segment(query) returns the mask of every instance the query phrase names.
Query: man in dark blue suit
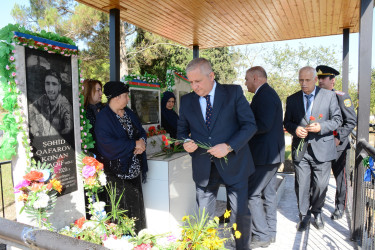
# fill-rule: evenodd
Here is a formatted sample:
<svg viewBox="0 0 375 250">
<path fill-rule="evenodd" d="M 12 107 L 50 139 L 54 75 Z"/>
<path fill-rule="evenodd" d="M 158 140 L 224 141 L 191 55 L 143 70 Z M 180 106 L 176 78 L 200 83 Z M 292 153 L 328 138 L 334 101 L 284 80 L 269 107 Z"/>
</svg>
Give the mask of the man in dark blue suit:
<svg viewBox="0 0 375 250">
<path fill-rule="evenodd" d="M 249 92 L 255 93 L 250 106 L 254 114 L 258 130 L 254 136 L 249 142 L 250 148 L 253 158 L 256 170 L 249 178 L 249 206 L 252 217 L 252 232 L 251 248 L 266 247 L 272 242 L 275 242 L 276 236 L 277 209 L 276 186 L 276 174 L 279 167 L 284 160 L 285 156 L 285 143 L 283 127 L 283 113 L 281 100 L 273 88 L 268 85 L 266 72 L 260 65 L 249 69 L 246 74 L 246 85 Z"/>
<path fill-rule="evenodd" d="M 237 223 L 238 229 L 242 234 L 240 238 L 236 240 L 236 249 L 250 249 L 250 213 L 248 207 L 248 178 L 254 171 L 254 166 L 248 142 L 257 130 L 253 114 L 240 86 L 236 85 L 221 85 L 215 81 L 211 65 L 206 59 L 198 58 L 191 61 L 185 69 L 193 91 L 182 97 L 180 105 L 177 138 L 185 140 L 184 148 L 192 157 L 193 179 L 196 184 L 196 199 L 199 210 L 205 208 L 211 217 L 214 215 L 217 195 L 220 184 L 225 184 L 232 211 L 230 222 Z M 209 150 L 202 149 L 194 142 L 208 144 L 212 146 Z M 227 156 L 227 163 L 223 158 Z"/>
</svg>

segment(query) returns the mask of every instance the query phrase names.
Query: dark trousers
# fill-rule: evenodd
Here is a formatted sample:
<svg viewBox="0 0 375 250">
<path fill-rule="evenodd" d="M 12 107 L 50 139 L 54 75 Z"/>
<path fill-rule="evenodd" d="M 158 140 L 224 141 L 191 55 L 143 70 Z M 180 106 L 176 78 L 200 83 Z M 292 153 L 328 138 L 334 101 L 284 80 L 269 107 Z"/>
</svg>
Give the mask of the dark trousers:
<svg viewBox="0 0 375 250">
<path fill-rule="evenodd" d="M 237 223 L 237 230 L 241 232 L 241 237 L 235 240 L 237 250 L 244 250 L 249 249 L 250 245 L 250 212 L 248 206 L 248 181 L 245 177 L 244 180 L 238 183 L 231 185 L 226 185 L 226 188 L 231 208 L 232 208 L 230 219 L 230 223 Z M 220 184 L 225 184 L 219 174 L 214 164 L 212 164 L 211 169 L 210 178 L 207 186 L 203 187 L 196 185 L 196 199 L 198 207 L 201 211 L 204 208 L 211 218 L 213 218 L 215 214 L 216 206 L 216 199 Z"/>
<path fill-rule="evenodd" d="M 312 150 L 309 145 L 302 159 L 299 163 L 294 162 L 295 172 L 295 189 L 300 216 L 306 216 L 310 208 L 313 214 L 321 213 L 324 203 L 329 182 L 331 166 L 331 161 L 327 162 L 321 162 L 317 161 Z M 311 199 L 310 196 L 310 189 L 311 191 Z"/>
<path fill-rule="evenodd" d="M 249 178 L 248 184 L 249 192 L 249 206 L 251 214 L 252 223 L 251 224 L 252 232 L 253 237 L 257 237 L 261 241 L 268 241 L 272 237 L 276 237 L 277 211 L 276 184 L 276 176 L 277 170 L 281 163 L 276 164 L 256 166 L 256 171 Z"/>
<path fill-rule="evenodd" d="M 341 152 L 338 152 L 339 158 L 335 161 L 333 161 L 332 165 L 332 169 L 334 176 L 336 180 L 336 187 L 335 204 L 336 208 L 337 208 L 343 211 L 345 209 L 346 203 L 347 191 L 346 170 L 346 162 L 347 150 L 345 150 Z"/>
<path fill-rule="evenodd" d="M 121 179 L 113 175 L 107 174 L 107 179 L 109 183 L 111 183 L 114 189 L 116 184 L 116 202 L 118 201 L 121 195 L 121 199 L 119 202 L 119 209 L 128 211 L 125 214 L 130 218 L 135 218 L 135 233 L 139 233 L 142 229 L 146 228 L 146 220 L 145 211 L 141 181 L 141 175 L 133 179 Z M 109 196 L 107 193 L 107 205 L 111 205 Z M 110 213 L 110 206 L 109 211 Z"/>
</svg>

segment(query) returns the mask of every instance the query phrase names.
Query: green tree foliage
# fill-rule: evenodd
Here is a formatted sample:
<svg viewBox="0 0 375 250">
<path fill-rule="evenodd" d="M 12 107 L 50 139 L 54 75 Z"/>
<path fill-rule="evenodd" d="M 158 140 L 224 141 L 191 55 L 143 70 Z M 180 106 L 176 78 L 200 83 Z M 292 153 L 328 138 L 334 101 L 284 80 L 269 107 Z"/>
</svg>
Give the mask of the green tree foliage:
<svg viewBox="0 0 375 250">
<path fill-rule="evenodd" d="M 137 33 L 137 37 L 133 45 L 136 52 L 136 54 L 130 64 L 132 69 L 132 72 L 142 74 L 147 73 L 155 75 L 162 81 L 165 81 L 167 68 L 170 66 L 178 67 L 184 69 L 189 61 L 193 59 L 192 50 L 177 44 L 166 39 L 138 28 Z M 237 73 L 235 69 L 234 65 L 238 63 L 241 56 L 237 51 L 226 48 L 216 48 L 201 50 L 199 56 L 208 59 L 211 63 L 217 80 L 222 83 L 232 84 L 236 78 Z"/>
<path fill-rule="evenodd" d="M 86 43 L 87 47 L 81 48 L 80 56 L 82 73 L 86 77 L 95 78 L 104 81 L 108 80 L 109 70 L 109 64 L 108 60 L 109 50 L 109 41 L 108 37 L 109 31 L 108 18 L 107 14 L 82 4 L 78 4 L 75 0 L 29 0 L 30 7 L 15 4 L 11 13 L 14 19 L 20 24 L 24 26 L 28 29 L 37 32 L 44 30 L 57 33 L 57 34 L 71 38 L 77 43 L 78 41 Z"/>
</svg>

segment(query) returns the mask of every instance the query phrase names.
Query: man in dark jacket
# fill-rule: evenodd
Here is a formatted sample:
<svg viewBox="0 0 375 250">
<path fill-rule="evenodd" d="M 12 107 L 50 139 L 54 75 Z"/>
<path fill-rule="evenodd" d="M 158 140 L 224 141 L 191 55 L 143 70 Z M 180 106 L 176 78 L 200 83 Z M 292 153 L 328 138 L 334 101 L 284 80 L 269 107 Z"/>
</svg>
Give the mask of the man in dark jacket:
<svg viewBox="0 0 375 250">
<path fill-rule="evenodd" d="M 240 86 L 220 84 L 214 80 L 214 73 L 210 64 L 206 59 L 196 58 L 189 63 L 186 70 L 193 92 L 185 95 L 181 98 L 177 134 L 178 139 L 186 140 L 182 147 L 192 156 L 192 165 L 193 179 L 196 185 L 196 199 L 199 210 L 205 208 L 211 218 L 215 213 L 215 207 L 217 195 L 220 184 L 225 184 L 232 209 L 232 213 L 230 217 L 231 223 L 237 223 L 238 229 L 241 233 L 241 237 L 236 238 L 236 249 L 241 250 L 249 249 L 250 214 L 247 202 L 248 178 L 254 171 L 254 166 L 248 142 L 257 130 L 253 114 Z M 198 147 L 199 143 L 212 146 L 209 150 Z"/>
<path fill-rule="evenodd" d="M 255 173 L 249 177 L 249 206 L 252 217 L 252 237 L 251 248 L 264 247 L 268 246 L 271 242 L 275 242 L 276 236 L 277 207 L 276 192 L 276 173 L 285 156 L 285 144 L 283 126 L 283 113 L 281 100 L 273 88 L 268 85 L 266 72 L 262 67 L 257 66 L 249 69 L 246 74 L 246 85 L 249 92 L 255 93 L 250 106 L 254 114 L 258 129 L 255 135 L 249 142 L 249 144 L 255 166 Z"/>
<path fill-rule="evenodd" d="M 349 95 L 349 94 L 339 91 L 334 90 L 335 80 L 335 76 L 340 74 L 338 71 L 328 66 L 321 65 L 316 68 L 319 81 L 319 87 L 335 92 L 341 112 L 343 123 L 334 133 L 337 150 L 337 158 L 332 163 L 332 170 L 336 180 L 335 209 L 330 218 L 334 220 L 341 219 L 345 210 L 347 193 L 346 174 L 345 170 L 347 151 L 350 147 L 348 137 L 356 125 L 356 115 L 353 104 Z"/>
</svg>

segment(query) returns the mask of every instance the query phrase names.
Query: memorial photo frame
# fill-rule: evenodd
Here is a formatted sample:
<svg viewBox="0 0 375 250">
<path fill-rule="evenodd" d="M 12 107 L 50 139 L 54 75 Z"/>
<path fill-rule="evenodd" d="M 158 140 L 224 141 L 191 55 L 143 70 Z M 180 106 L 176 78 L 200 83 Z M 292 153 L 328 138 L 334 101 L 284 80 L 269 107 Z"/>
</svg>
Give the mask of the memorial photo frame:
<svg viewBox="0 0 375 250">
<path fill-rule="evenodd" d="M 1 127 L 4 131 L 4 135 L 0 145 L 1 153 L 0 158 L 12 159 L 12 177 L 15 184 L 22 182 L 25 174 L 31 171 L 35 163 L 41 164 L 50 163 L 54 166 L 53 171 L 62 190 L 57 199 L 53 214 L 50 218 L 52 225 L 57 228 L 70 222 L 75 218 L 81 217 L 85 212 L 83 184 L 80 177 L 76 162 L 81 151 L 81 124 L 79 84 L 80 80 L 78 58 L 78 49 L 71 39 L 51 33 L 33 33 L 20 26 L 10 24 L 1 30 L 1 44 L 0 49 L 3 54 L 8 54 L 8 61 L 0 59 L 0 64 L 4 69 L 0 73 L 4 77 L 1 81 L 3 98 L 2 99 L 3 108 L 8 112 L 2 121 Z M 43 112 L 44 106 L 48 106 L 52 110 L 70 109 L 69 115 L 62 115 L 70 121 L 70 128 L 54 126 L 54 114 L 48 119 Z M 17 221 L 33 225 L 33 220 L 24 213 L 20 213 L 24 204 L 16 193 L 16 204 Z M 35 102 L 44 96 L 47 102 L 35 109 L 38 113 L 36 118 L 31 116 L 29 111 Z M 36 125 L 35 129 L 45 129 L 47 121 L 52 129 L 47 133 L 36 132 L 31 130 L 31 121 L 39 122 L 43 119 L 43 123 Z M 55 86 L 48 93 L 47 85 Z M 47 173 L 43 173 L 43 178 L 47 178 Z M 61 104 L 59 108 L 55 108 L 57 103 Z M 53 103 L 55 96 L 58 102 Z M 51 75 L 48 71 L 56 72 Z M 50 79 L 46 80 L 48 73 Z"/>
</svg>

